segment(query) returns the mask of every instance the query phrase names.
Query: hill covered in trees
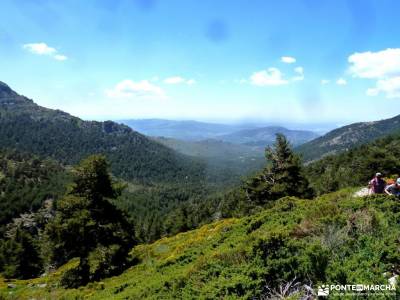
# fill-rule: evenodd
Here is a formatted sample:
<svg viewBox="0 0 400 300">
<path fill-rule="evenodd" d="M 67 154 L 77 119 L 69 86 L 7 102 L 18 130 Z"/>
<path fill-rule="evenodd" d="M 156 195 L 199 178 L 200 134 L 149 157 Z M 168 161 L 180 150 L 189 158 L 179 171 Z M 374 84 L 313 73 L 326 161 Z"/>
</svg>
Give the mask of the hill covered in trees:
<svg viewBox="0 0 400 300">
<path fill-rule="evenodd" d="M 166 236 L 191 229 L 222 218 L 243 216 L 250 214 L 284 196 L 301 196 L 305 197 L 312 196 L 312 191 L 307 180 L 304 175 L 299 157 L 293 153 L 287 140 L 282 136 L 278 136 L 277 143 L 266 150 L 267 162 L 264 158 L 264 168 L 228 189 L 206 189 L 202 186 L 196 185 L 179 185 L 158 186 L 151 189 L 139 189 L 124 192 L 116 205 L 131 213 L 136 224 L 137 235 L 141 241 L 150 242 L 161 236 Z"/>
<path fill-rule="evenodd" d="M 324 156 L 339 153 L 369 142 L 384 136 L 400 131 L 400 115 L 392 118 L 373 122 L 366 122 L 356 123 L 333 130 L 322 136 L 304 144 L 296 148 L 296 151 L 301 154 L 305 161 L 311 161 L 316 160 Z"/>
<path fill-rule="evenodd" d="M 207 172 L 213 173 L 227 183 L 238 184 L 240 179 L 260 169 L 264 164 L 265 148 L 238 144 L 234 144 L 213 139 L 210 139 L 198 141 L 187 141 L 162 137 L 154 138 L 153 139 L 170 148 L 180 153 L 201 159 L 207 166 Z"/>
<path fill-rule="evenodd" d="M 66 263 L 73 258 L 78 258 L 79 262 L 74 269 L 70 269 L 61 279 L 61 284 L 66 287 L 78 287 L 91 281 L 96 280 L 119 273 L 129 265 L 128 252 L 135 243 L 134 228 L 123 211 L 119 210 L 112 202 L 120 193 L 120 186 L 112 180 L 108 171 L 108 165 L 104 157 L 99 155 L 93 155 L 80 163 L 72 172 L 73 179 L 63 195 L 57 201 L 47 202 L 45 206 L 36 213 L 27 214 L 7 225 L 7 230 L 0 238 L 0 272 L 7 277 L 18 278 L 30 278 L 49 271 Z"/>
<path fill-rule="evenodd" d="M 59 198 L 65 191 L 66 183 L 70 180 L 67 171 L 61 165 L 54 161 L 49 159 L 41 159 L 36 156 L 11 150 L 0 150 L 0 236 L 2 231 L 1 228 L 6 224 L 10 222 L 12 218 L 19 216 L 19 214 L 39 209 L 45 200 Z"/>
<path fill-rule="evenodd" d="M 326 193 L 347 187 L 358 186 L 366 186 L 376 172 L 380 172 L 386 177 L 395 177 L 400 175 L 400 134 L 394 134 L 379 139 L 369 143 L 351 149 L 346 152 L 335 155 L 330 155 L 308 165 L 305 170 L 313 188 L 318 194 Z"/>
<path fill-rule="evenodd" d="M 147 184 L 150 183 L 180 181 L 184 180 L 197 181 L 204 178 L 204 165 L 184 155 L 178 153 L 134 131 L 127 126 L 108 121 L 104 122 L 85 121 L 61 111 L 48 109 L 37 105 L 31 100 L 18 94 L 5 84 L 0 82 L 0 148 L 15 148 L 21 151 L 52 158 L 64 164 L 75 164 L 84 158 L 92 154 L 103 153 L 112 164 L 112 171 L 114 175 L 125 179 Z"/>
<path fill-rule="evenodd" d="M 61 278 L 61 284 L 66 287 L 75 287 L 117 272 L 129 264 L 126 249 L 136 241 L 146 241 L 188 230 L 221 217 L 223 202 L 227 199 L 208 195 L 205 187 L 181 183 L 179 187 L 173 185 L 168 187 L 156 186 L 154 194 L 147 188 L 141 198 L 140 189 L 130 187 L 128 183 L 112 180 L 108 172 L 104 156 L 94 155 L 83 161 L 68 172 L 73 179 L 66 189 L 65 195 L 36 211 L 32 211 L 8 224 L 0 242 L 0 270 L 7 278 L 28 278 L 39 275 L 39 272 L 59 266 L 79 256 L 79 263 Z M 242 202 L 249 202 L 246 211 L 238 210 L 242 214 L 246 214 L 247 210 L 256 208 L 268 204 L 281 197 L 293 195 L 302 196 L 311 195 L 308 191 L 308 183 L 302 174 L 300 160 L 291 150 L 287 141 L 283 136 L 278 136 L 276 145 L 268 150 L 269 165 L 242 190 L 246 192 L 247 198 L 240 196 Z M 273 181 L 266 184 L 261 178 L 265 177 Z M 230 203 L 237 206 L 240 202 L 234 203 L 237 198 L 233 198 Z M 289 180 L 282 176 L 289 172 Z"/>
</svg>

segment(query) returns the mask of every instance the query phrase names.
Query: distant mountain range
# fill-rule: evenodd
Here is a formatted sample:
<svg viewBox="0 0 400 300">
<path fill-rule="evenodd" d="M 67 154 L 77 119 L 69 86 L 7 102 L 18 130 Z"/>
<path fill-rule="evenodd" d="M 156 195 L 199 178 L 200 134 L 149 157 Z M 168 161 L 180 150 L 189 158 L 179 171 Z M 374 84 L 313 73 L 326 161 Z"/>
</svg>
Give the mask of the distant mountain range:
<svg viewBox="0 0 400 300">
<path fill-rule="evenodd" d="M 275 140 L 277 133 L 284 134 L 291 143 L 296 146 L 312 140 L 319 136 L 315 133 L 310 131 L 298 130 L 291 130 L 283 127 L 270 126 L 261 128 L 247 129 L 241 130 L 230 134 L 217 137 L 220 139 L 227 142 L 238 144 L 243 144 L 253 146 L 264 147 L 272 144 Z"/>
<path fill-rule="evenodd" d="M 274 142 L 276 133 L 284 133 L 293 145 L 299 145 L 318 137 L 315 132 L 303 130 L 292 130 L 282 127 L 272 126 L 268 126 L 257 124 L 224 124 L 208 123 L 193 121 L 180 121 L 157 119 L 146 119 L 142 120 L 122 120 L 121 122 L 146 135 L 157 137 L 163 137 L 189 141 L 199 141 L 212 139 L 226 142 L 234 144 L 242 144 L 264 148 Z"/>
<path fill-rule="evenodd" d="M 333 130 L 322 136 L 304 144 L 296 148 L 296 151 L 301 154 L 306 161 L 312 161 L 328 155 L 346 151 L 356 146 L 361 145 L 390 134 L 397 133 L 400 129 L 400 115 L 389 119 L 371 122 L 362 122 L 349 125 Z"/>
<path fill-rule="evenodd" d="M 106 155 L 111 164 L 113 174 L 124 179 L 145 183 L 162 182 L 168 182 L 174 180 L 189 180 L 197 176 L 202 177 L 204 172 L 203 166 L 192 158 L 176 152 L 150 139 L 126 126 L 110 121 L 103 122 L 85 121 L 61 111 L 44 108 L 36 104 L 31 100 L 14 92 L 9 86 L 4 83 L 0 82 L 0 148 L 12 148 L 38 155 L 42 157 L 50 157 L 64 164 L 75 164 L 80 160 L 92 154 L 99 153 Z"/>
<path fill-rule="evenodd" d="M 216 124 L 191 121 L 176 121 L 153 119 L 123 121 L 129 126 L 139 131 L 152 136 L 157 136 L 172 137 L 173 139 L 163 143 L 176 150 L 183 153 L 190 154 L 201 152 L 204 154 L 204 147 L 199 143 L 183 146 L 183 141 L 176 141 L 176 139 L 193 141 L 198 142 L 213 139 L 228 143 L 233 147 L 237 145 L 256 147 L 263 148 L 274 143 L 276 133 L 280 133 L 284 134 L 296 149 L 297 152 L 301 154 L 306 162 L 312 161 L 328 155 L 346 151 L 352 148 L 369 142 L 389 134 L 395 133 L 400 130 L 400 115 L 389 119 L 371 122 L 362 122 L 352 124 L 335 129 L 322 136 L 318 136 L 315 132 L 307 130 L 293 130 L 277 126 L 266 126 L 250 124 L 233 125 L 227 124 Z M 244 150 L 244 148 L 236 150 L 240 152 Z M 192 149 L 196 144 L 197 150 Z M 186 151 L 191 148 L 194 152 Z M 199 150 L 199 147 L 203 147 L 203 150 Z"/>
<path fill-rule="evenodd" d="M 283 127 L 273 126 L 264 126 L 252 124 L 221 124 L 192 121 L 180 121 L 157 119 L 146 119 L 142 120 L 129 120 L 121 121 L 135 130 L 152 137 L 156 141 L 182 154 L 200 159 L 206 163 L 208 172 L 212 172 L 215 174 L 230 174 L 231 179 L 242 177 L 262 168 L 265 164 L 265 148 L 275 142 L 276 134 L 280 133 L 284 134 L 293 145 L 296 146 L 318 137 L 315 132 L 303 130 L 291 130 Z M 225 177 L 224 181 L 228 181 Z"/>
<path fill-rule="evenodd" d="M 139 119 L 137 120 L 122 120 L 120 121 L 135 130 L 145 135 L 157 137 L 164 137 L 184 140 L 193 141 L 198 141 L 213 138 L 240 130 L 254 127 L 254 125 L 248 125 L 244 124 L 240 125 L 223 124 L 202 122 L 187 120 L 189 121 L 183 121 L 159 119 Z"/>
</svg>

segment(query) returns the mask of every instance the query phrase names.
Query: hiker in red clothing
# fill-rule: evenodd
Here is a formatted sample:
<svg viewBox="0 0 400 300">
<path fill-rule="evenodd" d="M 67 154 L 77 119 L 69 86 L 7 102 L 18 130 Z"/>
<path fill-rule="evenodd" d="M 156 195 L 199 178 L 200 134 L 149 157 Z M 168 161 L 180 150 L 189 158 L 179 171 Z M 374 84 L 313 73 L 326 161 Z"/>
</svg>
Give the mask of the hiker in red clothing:
<svg viewBox="0 0 400 300">
<path fill-rule="evenodd" d="M 372 194 L 383 194 L 386 186 L 386 182 L 382 179 L 382 174 L 378 172 L 373 179 L 369 182 L 369 187 L 371 195 Z"/>
</svg>

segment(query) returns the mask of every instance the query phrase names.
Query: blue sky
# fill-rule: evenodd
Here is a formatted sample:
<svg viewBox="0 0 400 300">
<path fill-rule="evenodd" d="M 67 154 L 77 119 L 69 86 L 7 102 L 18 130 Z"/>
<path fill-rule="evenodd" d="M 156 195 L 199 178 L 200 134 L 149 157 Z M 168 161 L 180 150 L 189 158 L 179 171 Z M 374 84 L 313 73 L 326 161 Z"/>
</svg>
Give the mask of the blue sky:
<svg viewBox="0 0 400 300">
<path fill-rule="evenodd" d="M 400 85 L 400 37 L 399 1 L 377 0 L 335 0 L 330 1 L 296 0 L 284 1 L 250 0 L 86 0 L 2 0 L 0 14 L 0 78 L 18 92 L 31 98 L 43 106 L 61 109 L 86 119 L 164 118 L 230 122 L 237 121 L 263 121 L 281 123 L 333 123 L 340 124 L 391 117 L 399 113 Z"/>
</svg>

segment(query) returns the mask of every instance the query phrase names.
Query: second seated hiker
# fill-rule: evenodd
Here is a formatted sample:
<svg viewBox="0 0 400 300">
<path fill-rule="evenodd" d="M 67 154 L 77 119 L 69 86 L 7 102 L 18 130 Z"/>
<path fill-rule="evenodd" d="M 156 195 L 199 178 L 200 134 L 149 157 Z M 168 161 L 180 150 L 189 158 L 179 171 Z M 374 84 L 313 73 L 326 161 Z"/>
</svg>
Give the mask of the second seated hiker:
<svg viewBox="0 0 400 300">
<path fill-rule="evenodd" d="M 388 185 L 385 189 L 385 193 L 389 195 L 400 196 L 400 178 L 397 178 L 396 182 L 394 184 Z"/>
</svg>

